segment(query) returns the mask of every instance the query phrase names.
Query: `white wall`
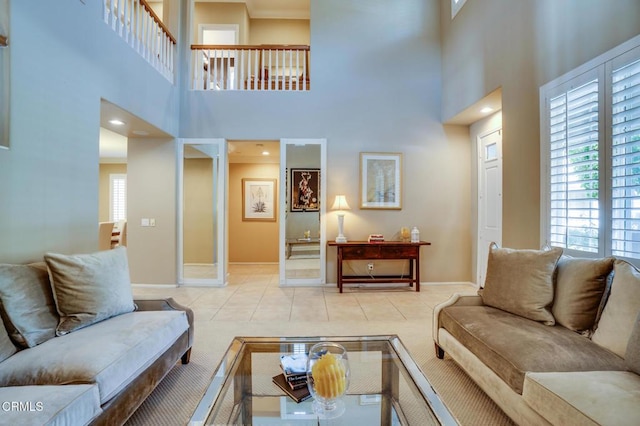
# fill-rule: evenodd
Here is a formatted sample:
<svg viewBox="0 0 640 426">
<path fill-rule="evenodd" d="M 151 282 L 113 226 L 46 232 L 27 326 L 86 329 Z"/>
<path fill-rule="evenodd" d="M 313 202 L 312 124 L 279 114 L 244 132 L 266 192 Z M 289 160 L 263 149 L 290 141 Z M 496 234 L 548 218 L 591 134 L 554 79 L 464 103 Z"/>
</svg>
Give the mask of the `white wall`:
<svg viewBox="0 0 640 426">
<path fill-rule="evenodd" d="M 307 93 L 221 93 L 185 92 L 181 111 L 181 132 L 183 137 L 219 137 L 233 139 L 327 138 L 328 142 L 327 201 L 339 193 L 346 195 L 352 208 L 345 218 L 345 232 L 351 240 L 365 240 L 370 233 L 383 233 L 389 240 L 404 226 L 419 226 L 422 238 L 434 244 L 422 250 L 422 278 L 426 281 L 470 281 L 470 148 L 467 129 L 446 128 L 440 123 L 441 73 L 438 2 L 419 0 L 378 0 L 358 1 L 325 0 L 311 2 L 311 91 Z M 404 153 L 404 176 L 403 209 L 399 211 L 374 211 L 358 209 L 359 175 L 359 152 L 400 152 Z M 327 238 L 334 239 L 337 233 L 336 215 L 330 212 L 327 216 Z M 329 249 L 327 280 L 335 283 L 335 249 Z"/>
<path fill-rule="evenodd" d="M 178 124 L 177 90 L 124 42 L 102 20 L 102 2 L 20 0 L 11 2 L 11 149 L 0 152 L 0 262 L 22 262 L 42 259 L 42 254 L 47 251 L 70 253 L 95 251 L 98 246 L 98 146 L 101 98 L 107 99 L 170 134 L 177 134 Z M 162 243 L 175 245 L 175 240 L 168 240 Z"/>
</svg>

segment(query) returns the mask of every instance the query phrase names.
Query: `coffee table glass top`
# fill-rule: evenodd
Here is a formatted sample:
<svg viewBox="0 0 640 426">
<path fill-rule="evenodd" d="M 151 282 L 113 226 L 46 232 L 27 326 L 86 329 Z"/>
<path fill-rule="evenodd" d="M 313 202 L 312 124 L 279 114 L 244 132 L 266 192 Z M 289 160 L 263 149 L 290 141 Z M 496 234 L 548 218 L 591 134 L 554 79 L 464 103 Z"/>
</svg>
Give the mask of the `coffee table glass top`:
<svg viewBox="0 0 640 426">
<path fill-rule="evenodd" d="M 378 336 L 336 337 L 235 337 L 215 372 L 211 383 L 191 418 L 190 425 L 227 425 L 231 424 L 278 425 L 357 425 L 457 425 L 458 423 L 448 410 L 396 335 Z M 281 373 L 279 358 L 281 354 L 308 352 L 313 345 L 322 341 L 337 342 L 347 349 L 351 373 L 349 387 L 343 401 L 346 409 L 338 419 L 320 419 L 314 412 L 311 399 L 297 403 L 272 382 L 272 377 Z"/>
</svg>

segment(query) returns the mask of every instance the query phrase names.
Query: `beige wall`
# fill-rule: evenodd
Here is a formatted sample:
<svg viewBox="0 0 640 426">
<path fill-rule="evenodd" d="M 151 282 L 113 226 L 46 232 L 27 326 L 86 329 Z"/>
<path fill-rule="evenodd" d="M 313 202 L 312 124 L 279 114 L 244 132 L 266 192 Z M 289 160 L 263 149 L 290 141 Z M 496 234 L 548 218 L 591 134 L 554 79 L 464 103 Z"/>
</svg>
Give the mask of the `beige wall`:
<svg viewBox="0 0 640 426">
<path fill-rule="evenodd" d="M 213 163 L 211 158 L 206 159 L 185 159 L 183 180 L 184 186 L 184 207 L 183 220 L 184 232 L 183 237 L 184 263 L 214 263 L 214 237 L 213 194 Z"/>
<path fill-rule="evenodd" d="M 176 232 L 176 174 L 175 139 L 129 139 L 128 145 L 127 185 L 128 189 L 127 224 L 128 239 L 127 244 L 132 282 L 142 284 L 177 284 L 176 248 L 177 241 Z M 155 227 L 141 227 L 142 218 L 154 218 L 156 223 Z"/>
<path fill-rule="evenodd" d="M 633 0 L 604 1 L 600 0 L 551 0 L 519 1 L 489 0 L 467 2 L 452 21 L 451 17 L 450 0 L 440 0 L 441 16 L 443 86 L 442 91 L 442 118 L 445 122 L 498 87 L 502 87 L 503 151 L 503 245 L 518 248 L 539 248 L 540 187 L 539 86 L 553 79 L 640 33 L 640 2 Z"/>
<path fill-rule="evenodd" d="M 100 164 L 99 171 L 100 174 L 99 179 L 99 221 L 109 221 L 110 215 L 110 174 L 127 174 L 127 164 Z"/>
<path fill-rule="evenodd" d="M 232 162 L 229 166 L 228 195 L 228 229 L 229 249 L 228 258 L 229 262 L 278 262 L 279 232 L 279 224 L 278 220 L 272 222 L 242 221 L 242 178 L 271 178 L 276 179 L 276 185 L 279 186 L 279 164 L 238 164 Z M 281 204 L 280 194 L 278 194 L 278 204 Z M 279 216 L 279 207 L 276 213 L 276 220 Z"/>
<path fill-rule="evenodd" d="M 295 44 L 310 45 L 310 20 L 260 19 L 251 19 L 250 36 L 249 44 Z"/>
<path fill-rule="evenodd" d="M 220 3 L 196 2 L 194 8 L 193 31 L 193 44 L 198 44 L 199 28 L 199 24 L 239 24 L 239 44 L 248 44 L 250 27 L 248 14 L 244 3 Z"/>
</svg>

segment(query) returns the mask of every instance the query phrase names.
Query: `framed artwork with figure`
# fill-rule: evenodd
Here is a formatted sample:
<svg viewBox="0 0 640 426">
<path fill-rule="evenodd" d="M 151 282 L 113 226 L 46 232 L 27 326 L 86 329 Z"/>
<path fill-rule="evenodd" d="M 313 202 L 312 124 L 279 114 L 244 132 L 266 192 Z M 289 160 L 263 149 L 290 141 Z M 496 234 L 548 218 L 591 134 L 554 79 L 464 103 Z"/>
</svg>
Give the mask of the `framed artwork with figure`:
<svg viewBox="0 0 640 426">
<path fill-rule="evenodd" d="M 374 153 L 362 152 L 360 155 L 360 209 L 402 209 L 402 153 Z"/>
<path fill-rule="evenodd" d="M 319 211 L 320 189 L 320 169 L 291 169 L 290 192 L 291 196 L 290 203 L 290 212 L 315 212 Z"/>
<path fill-rule="evenodd" d="M 242 221 L 276 221 L 277 197 L 277 192 L 276 179 L 261 178 L 242 179 Z"/>
</svg>

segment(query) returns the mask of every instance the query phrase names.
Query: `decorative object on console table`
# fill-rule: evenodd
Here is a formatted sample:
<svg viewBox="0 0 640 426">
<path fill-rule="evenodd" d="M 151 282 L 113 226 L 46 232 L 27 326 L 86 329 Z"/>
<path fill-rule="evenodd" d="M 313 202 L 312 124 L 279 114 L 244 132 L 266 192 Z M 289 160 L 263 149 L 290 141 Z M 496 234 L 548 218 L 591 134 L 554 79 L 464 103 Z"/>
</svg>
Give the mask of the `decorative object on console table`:
<svg viewBox="0 0 640 426">
<path fill-rule="evenodd" d="M 337 210 L 338 220 L 338 235 L 335 241 L 337 243 L 345 243 L 348 241 L 344 235 L 344 210 L 350 210 L 349 206 L 344 195 L 336 195 L 333 206 L 332 205 L 332 210 Z"/>
<path fill-rule="evenodd" d="M 383 242 L 384 240 L 384 236 L 381 234 L 370 234 L 368 238 L 368 242 L 370 243 Z"/>
<path fill-rule="evenodd" d="M 360 209 L 402 209 L 401 195 L 402 195 L 402 153 L 370 153 L 362 152 L 360 155 Z"/>
<path fill-rule="evenodd" d="M 276 221 L 277 194 L 276 191 L 276 179 L 260 178 L 253 178 L 251 179 L 242 179 L 242 208 L 243 212 L 242 221 Z"/>
<path fill-rule="evenodd" d="M 419 250 L 421 246 L 428 245 L 432 243 L 422 241 L 415 243 L 407 243 L 395 241 L 385 241 L 374 243 L 370 243 L 365 241 L 361 241 L 342 243 L 327 241 L 328 246 L 337 246 L 337 280 L 340 293 L 342 293 L 344 283 L 388 283 L 392 284 L 407 283 L 411 286 L 415 285 L 416 292 L 420 291 L 420 277 Z M 342 263 L 347 260 L 409 260 L 409 274 L 396 275 L 374 276 L 367 275 L 363 276 L 351 276 L 343 275 L 343 270 Z"/>
<path fill-rule="evenodd" d="M 284 374 L 279 374 L 272 378 L 273 382 L 281 389 L 291 398 L 297 403 L 299 403 L 308 399 L 312 397 L 306 384 L 306 380 L 304 386 L 296 389 L 292 389 L 287 382 Z"/>
</svg>

